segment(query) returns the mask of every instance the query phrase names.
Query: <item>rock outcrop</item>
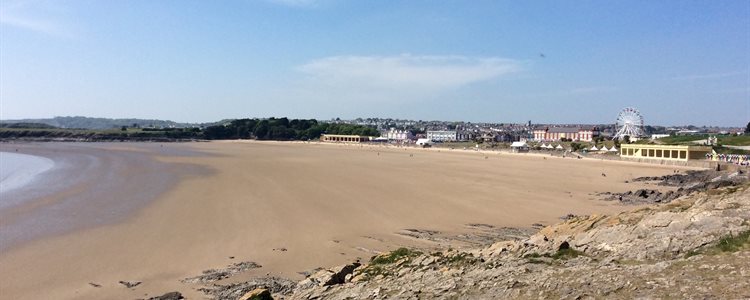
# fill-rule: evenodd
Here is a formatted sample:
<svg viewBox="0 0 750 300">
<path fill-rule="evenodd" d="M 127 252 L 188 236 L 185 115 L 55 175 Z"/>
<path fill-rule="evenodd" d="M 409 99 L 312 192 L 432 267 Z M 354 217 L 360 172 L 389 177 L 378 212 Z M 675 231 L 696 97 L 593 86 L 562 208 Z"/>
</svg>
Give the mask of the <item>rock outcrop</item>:
<svg viewBox="0 0 750 300">
<path fill-rule="evenodd" d="M 673 202 L 610 216 L 592 216 L 574 217 L 560 224 L 544 228 L 538 233 L 523 241 L 500 242 L 481 249 L 427 253 L 404 249 L 376 257 L 368 264 L 356 268 L 343 284 L 323 286 L 300 283 L 292 294 L 284 296 L 288 299 L 464 299 L 551 298 L 576 299 L 601 298 L 679 298 L 683 299 L 724 298 L 750 298 L 750 186 L 744 185 L 691 194 Z"/>
<path fill-rule="evenodd" d="M 743 185 L 748 179 L 747 175 L 742 172 L 723 172 L 708 170 L 701 171 L 689 171 L 685 174 L 676 174 L 652 177 L 641 177 L 633 179 L 634 182 L 643 182 L 660 186 L 673 187 L 679 187 L 675 190 L 661 191 L 658 189 L 642 189 L 620 193 L 613 193 L 607 192 L 598 194 L 606 200 L 616 200 L 626 204 L 642 204 L 667 203 L 679 198 L 693 193 L 725 187 Z"/>
<path fill-rule="evenodd" d="M 247 293 L 238 299 L 241 300 L 271 300 L 273 299 L 271 293 L 266 289 L 260 288 L 258 288 L 254 290 Z"/>
</svg>

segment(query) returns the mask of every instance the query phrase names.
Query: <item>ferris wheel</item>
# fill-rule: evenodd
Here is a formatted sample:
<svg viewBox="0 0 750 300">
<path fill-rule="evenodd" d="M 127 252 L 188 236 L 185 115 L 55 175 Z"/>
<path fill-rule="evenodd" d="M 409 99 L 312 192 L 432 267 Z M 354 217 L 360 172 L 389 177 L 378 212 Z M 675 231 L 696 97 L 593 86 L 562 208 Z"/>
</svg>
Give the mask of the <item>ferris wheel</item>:
<svg viewBox="0 0 750 300">
<path fill-rule="evenodd" d="M 628 136 L 631 138 L 637 138 L 642 136 L 644 131 L 643 128 L 644 124 L 643 117 L 637 109 L 628 107 L 622 110 L 619 114 L 617 118 L 616 128 L 617 132 L 614 137 L 621 140 L 626 136 Z"/>
</svg>

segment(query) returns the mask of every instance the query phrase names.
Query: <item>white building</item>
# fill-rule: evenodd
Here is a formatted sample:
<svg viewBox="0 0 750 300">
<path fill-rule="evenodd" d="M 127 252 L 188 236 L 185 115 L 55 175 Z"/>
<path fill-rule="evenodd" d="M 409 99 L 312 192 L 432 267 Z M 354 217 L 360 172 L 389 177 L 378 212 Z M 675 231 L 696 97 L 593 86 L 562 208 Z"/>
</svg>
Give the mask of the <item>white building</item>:
<svg viewBox="0 0 750 300">
<path fill-rule="evenodd" d="M 381 133 L 381 137 L 391 140 L 399 141 L 412 140 L 415 138 L 413 134 L 410 131 L 406 130 L 398 130 L 394 128 L 390 128 L 388 131 L 384 131 Z"/>
<path fill-rule="evenodd" d="M 581 141 L 590 142 L 600 135 L 599 129 L 595 127 L 588 128 L 574 127 L 546 127 L 534 130 L 533 131 L 533 140 L 538 141 L 559 141 L 563 139 L 568 139 L 572 141 Z"/>
<path fill-rule="evenodd" d="M 445 142 L 464 141 L 468 141 L 471 137 L 471 133 L 464 131 L 457 131 L 427 131 L 426 134 L 427 139 L 438 142 Z"/>
</svg>

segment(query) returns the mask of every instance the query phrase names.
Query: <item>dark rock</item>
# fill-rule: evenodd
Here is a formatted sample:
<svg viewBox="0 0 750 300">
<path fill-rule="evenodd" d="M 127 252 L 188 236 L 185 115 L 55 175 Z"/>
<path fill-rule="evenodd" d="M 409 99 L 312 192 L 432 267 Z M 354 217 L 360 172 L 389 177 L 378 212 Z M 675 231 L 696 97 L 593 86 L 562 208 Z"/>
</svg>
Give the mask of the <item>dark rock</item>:
<svg viewBox="0 0 750 300">
<path fill-rule="evenodd" d="M 245 261 L 243 262 L 235 263 L 230 265 L 224 269 L 211 269 L 203 271 L 203 275 L 187 278 L 183 279 L 182 282 L 187 283 L 207 283 L 216 281 L 224 279 L 232 276 L 238 273 L 248 270 L 263 267 L 255 262 Z"/>
<path fill-rule="evenodd" d="M 361 265 L 359 262 L 353 262 L 355 263 L 345 265 L 341 265 L 327 270 L 322 270 L 314 274 L 309 278 L 316 282 L 317 282 L 322 286 L 328 286 L 333 285 L 342 284 L 346 282 L 346 276 L 353 273 L 355 269 Z"/>
<path fill-rule="evenodd" d="M 562 220 L 568 220 L 573 219 L 577 217 L 575 214 L 569 213 L 559 218 Z"/>
<path fill-rule="evenodd" d="M 184 298 L 180 292 L 179 292 L 173 291 L 175 292 L 170 292 L 156 297 L 148 298 L 148 300 L 177 300 L 184 299 Z"/>
<path fill-rule="evenodd" d="M 143 282 L 139 281 L 120 281 L 118 282 L 128 288 L 131 288 L 139 285 Z"/>
<path fill-rule="evenodd" d="M 559 251 L 570 249 L 570 246 L 568 242 L 566 241 L 563 242 L 559 245 L 558 250 Z"/>
</svg>

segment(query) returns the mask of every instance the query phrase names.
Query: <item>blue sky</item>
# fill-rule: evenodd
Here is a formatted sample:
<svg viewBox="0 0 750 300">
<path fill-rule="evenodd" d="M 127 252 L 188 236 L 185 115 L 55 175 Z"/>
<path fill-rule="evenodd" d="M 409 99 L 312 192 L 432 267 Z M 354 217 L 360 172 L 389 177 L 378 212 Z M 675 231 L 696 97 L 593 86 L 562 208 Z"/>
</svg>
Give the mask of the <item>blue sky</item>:
<svg viewBox="0 0 750 300">
<path fill-rule="evenodd" d="M 375 117 L 502 122 L 570 123 L 613 123 L 620 109 L 631 106 L 641 110 L 647 124 L 744 126 L 750 119 L 750 1 L 360 1 L 326 0 L 160 1 L 27 1 L 1 0 L 0 5 L 0 119 L 30 118 L 72 115 L 169 119 L 184 122 L 203 122 L 229 118 L 283 116 L 296 118 Z"/>
</svg>

